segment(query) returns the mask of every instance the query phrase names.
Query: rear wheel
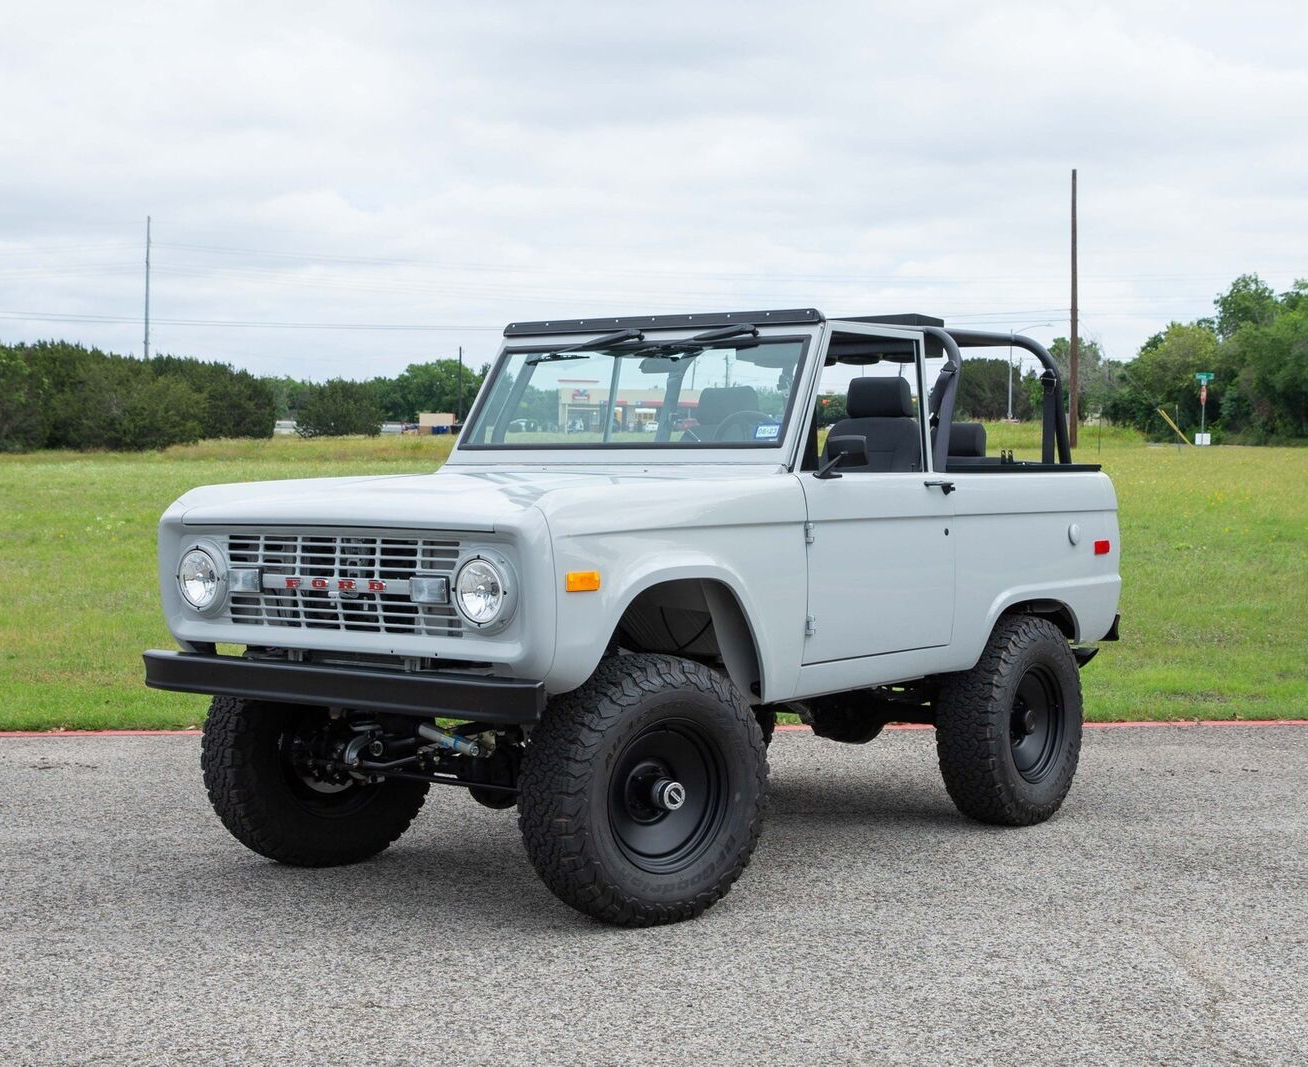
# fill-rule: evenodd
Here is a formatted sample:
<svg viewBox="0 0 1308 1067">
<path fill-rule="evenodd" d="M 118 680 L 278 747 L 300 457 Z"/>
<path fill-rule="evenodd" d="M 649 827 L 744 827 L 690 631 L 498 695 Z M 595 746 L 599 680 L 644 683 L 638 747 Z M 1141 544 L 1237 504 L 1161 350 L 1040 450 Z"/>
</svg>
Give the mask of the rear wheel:
<svg viewBox="0 0 1308 1067">
<path fill-rule="evenodd" d="M 424 803 L 427 783 L 397 780 L 368 783 L 352 778 L 339 763 L 343 751 L 359 734 L 345 718 L 332 719 L 327 709 L 220 697 L 214 699 L 203 731 L 201 760 L 205 785 L 216 813 L 234 837 L 253 851 L 285 864 L 314 867 L 354 863 L 375 855 L 401 836 Z"/>
<path fill-rule="evenodd" d="M 1031 616 L 1012 616 L 999 622 L 978 664 L 970 671 L 943 678 L 936 706 L 937 752 L 946 787 L 958 810 L 979 821 L 1002 825 L 1028 825 L 1048 819 L 1061 805 L 1070 788 L 1078 764 L 1082 729 L 1082 707 L 1079 672 L 1065 637 L 1051 621 Z"/>
<path fill-rule="evenodd" d="M 767 768 L 763 736 L 753 712 L 727 678 L 697 663 L 664 655 L 618 655 L 604 661 L 583 687 L 552 701 L 526 747 L 519 786 L 519 820 L 528 856 L 544 882 L 562 901 L 590 916 L 619 925 L 644 926 L 696 917 L 725 894 L 747 865 L 760 832 L 765 801 Z"/>
</svg>

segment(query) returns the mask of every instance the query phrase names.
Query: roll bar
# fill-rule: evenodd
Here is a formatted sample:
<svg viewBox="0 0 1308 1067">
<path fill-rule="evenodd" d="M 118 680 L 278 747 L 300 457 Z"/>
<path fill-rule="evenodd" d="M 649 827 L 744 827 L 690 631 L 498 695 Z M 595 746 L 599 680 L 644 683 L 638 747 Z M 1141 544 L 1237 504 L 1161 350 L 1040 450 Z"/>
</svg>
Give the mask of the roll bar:
<svg viewBox="0 0 1308 1067">
<path fill-rule="evenodd" d="M 1061 377 L 1056 364 L 1046 348 L 1034 339 L 1021 335 L 974 330 L 948 329 L 924 326 L 923 333 L 939 339 L 949 358 L 936 384 L 944 389 L 938 399 L 938 408 L 931 413 L 938 417 L 937 439 L 934 450 L 935 469 L 944 471 L 947 465 L 949 431 L 962 364 L 961 348 L 1014 346 L 1021 348 L 1035 355 L 1044 368 L 1041 378 L 1044 392 L 1042 440 L 1042 463 L 1051 464 L 1055 462 L 1055 446 L 1059 464 L 1072 463 Z"/>
</svg>

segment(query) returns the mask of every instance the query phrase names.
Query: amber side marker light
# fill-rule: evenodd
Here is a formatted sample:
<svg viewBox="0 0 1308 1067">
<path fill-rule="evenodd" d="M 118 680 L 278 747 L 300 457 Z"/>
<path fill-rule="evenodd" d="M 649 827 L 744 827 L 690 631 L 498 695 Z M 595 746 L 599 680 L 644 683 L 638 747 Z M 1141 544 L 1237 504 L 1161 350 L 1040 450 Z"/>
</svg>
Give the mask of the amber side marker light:
<svg viewBox="0 0 1308 1067">
<path fill-rule="evenodd" d="M 576 592 L 597 591 L 600 587 L 600 571 L 575 571 L 565 573 L 565 592 Z"/>
<path fill-rule="evenodd" d="M 1110 544 L 1109 540 L 1096 540 L 1094 543 L 1094 555 L 1101 555 L 1109 554 L 1110 550 Z"/>
</svg>

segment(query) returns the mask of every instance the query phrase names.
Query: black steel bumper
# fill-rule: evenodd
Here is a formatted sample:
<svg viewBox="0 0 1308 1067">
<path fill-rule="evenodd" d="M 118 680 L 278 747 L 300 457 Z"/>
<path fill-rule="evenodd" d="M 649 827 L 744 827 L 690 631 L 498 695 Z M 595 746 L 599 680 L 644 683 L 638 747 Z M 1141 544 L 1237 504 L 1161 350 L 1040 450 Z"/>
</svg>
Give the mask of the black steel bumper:
<svg viewBox="0 0 1308 1067">
<path fill-rule="evenodd" d="M 163 690 L 201 693 L 300 704 L 338 706 L 427 717 L 441 716 L 497 724 L 532 724 L 539 721 L 546 700 L 544 684 L 446 672 L 409 673 L 257 660 L 208 654 L 152 650 L 143 653 L 147 686 Z"/>
</svg>

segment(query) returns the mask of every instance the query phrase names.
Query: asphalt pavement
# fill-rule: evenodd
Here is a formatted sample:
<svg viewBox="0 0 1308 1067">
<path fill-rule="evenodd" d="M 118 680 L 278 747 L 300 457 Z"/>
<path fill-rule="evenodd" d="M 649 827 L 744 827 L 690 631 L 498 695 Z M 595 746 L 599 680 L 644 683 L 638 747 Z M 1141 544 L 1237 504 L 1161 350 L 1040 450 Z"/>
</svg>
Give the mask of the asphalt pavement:
<svg viewBox="0 0 1308 1067">
<path fill-rule="evenodd" d="M 1308 727 L 1139 727 L 1088 731 L 1078 781 L 1061 813 L 1044 826 L 1008 831 L 971 824 L 955 813 L 938 778 L 931 731 L 894 731 L 861 748 L 784 732 L 772 747 L 772 810 L 755 860 L 728 897 L 696 922 L 636 932 L 602 927 L 564 908 L 537 881 L 521 850 L 513 813 L 481 809 L 459 790 L 434 790 L 412 831 L 378 860 L 352 868 L 312 871 L 279 867 L 240 848 L 212 815 L 201 785 L 196 737 L 0 739 L 0 1064 L 206 1063 L 765 1064 L 1116 1064 L 1304 1064 L 1308 1047 Z"/>
</svg>

